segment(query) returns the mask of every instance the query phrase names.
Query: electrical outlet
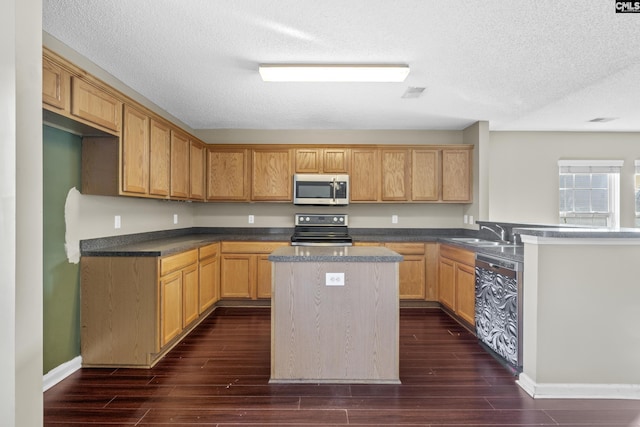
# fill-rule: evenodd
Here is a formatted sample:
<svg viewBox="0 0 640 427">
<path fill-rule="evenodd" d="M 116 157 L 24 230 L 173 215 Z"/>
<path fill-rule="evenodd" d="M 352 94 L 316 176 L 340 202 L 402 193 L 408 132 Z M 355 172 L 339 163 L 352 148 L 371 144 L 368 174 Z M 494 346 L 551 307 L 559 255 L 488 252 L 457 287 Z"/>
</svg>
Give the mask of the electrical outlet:
<svg viewBox="0 0 640 427">
<path fill-rule="evenodd" d="M 114 228 L 116 229 L 120 229 L 121 227 L 121 216 L 119 215 L 115 215 L 114 220 Z"/>
<path fill-rule="evenodd" d="M 464 215 L 463 218 L 463 222 L 464 224 L 468 224 L 469 215 L 468 217 L 468 215 Z"/>
<path fill-rule="evenodd" d="M 178 214 L 173 214 L 173 224 L 178 224 Z"/>
<path fill-rule="evenodd" d="M 345 273 L 326 273 L 326 286 L 344 286 L 345 284 Z"/>
<path fill-rule="evenodd" d="M 391 220 L 392 224 L 397 224 L 398 222 L 398 215 L 392 215 Z"/>
<path fill-rule="evenodd" d="M 253 224 L 255 220 L 255 219 L 254 215 L 248 215 L 248 222 L 249 224 Z"/>
<path fill-rule="evenodd" d="M 469 217 L 469 222 L 467 223 L 472 224 L 474 223 L 474 218 L 471 214 Z"/>
</svg>

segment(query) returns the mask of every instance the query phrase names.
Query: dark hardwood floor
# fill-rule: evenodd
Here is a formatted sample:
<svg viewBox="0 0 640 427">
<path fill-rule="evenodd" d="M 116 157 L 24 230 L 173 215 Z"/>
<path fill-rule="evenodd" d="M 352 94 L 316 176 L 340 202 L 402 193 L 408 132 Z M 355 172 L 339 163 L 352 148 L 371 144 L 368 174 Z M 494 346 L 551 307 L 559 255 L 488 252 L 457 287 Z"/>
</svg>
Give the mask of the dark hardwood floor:
<svg viewBox="0 0 640 427">
<path fill-rule="evenodd" d="M 129 426 L 230 426 L 234 425 L 339 426 L 353 425 L 382 426 L 531 426 L 536 425 L 589 426 L 640 426 L 640 401 L 620 400 L 588 400 L 532 399 L 519 388 L 510 374 L 480 348 L 473 336 L 439 309 L 401 309 L 400 363 L 401 385 L 334 385 L 268 384 L 270 369 L 270 310 L 266 308 L 219 308 L 154 368 L 149 370 L 121 369 L 82 369 L 44 393 L 44 425 Z"/>
</svg>

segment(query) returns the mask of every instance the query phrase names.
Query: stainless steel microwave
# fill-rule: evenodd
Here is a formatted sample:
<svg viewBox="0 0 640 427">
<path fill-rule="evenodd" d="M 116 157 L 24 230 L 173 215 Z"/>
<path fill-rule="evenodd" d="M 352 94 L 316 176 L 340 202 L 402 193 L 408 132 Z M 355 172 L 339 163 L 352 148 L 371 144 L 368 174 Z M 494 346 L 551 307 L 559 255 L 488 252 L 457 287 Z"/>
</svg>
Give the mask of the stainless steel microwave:
<svg viewBox="0 0 640 427">
<path fill-rule="evenodd" d="M 294 174 L 293 179 L 293 184 L 294 204 L 299 205 L 329 205 L 333 206 L 344 205 L 348 205 L 349 201 L 349 176 L 345 174 Z"/>
</svg>

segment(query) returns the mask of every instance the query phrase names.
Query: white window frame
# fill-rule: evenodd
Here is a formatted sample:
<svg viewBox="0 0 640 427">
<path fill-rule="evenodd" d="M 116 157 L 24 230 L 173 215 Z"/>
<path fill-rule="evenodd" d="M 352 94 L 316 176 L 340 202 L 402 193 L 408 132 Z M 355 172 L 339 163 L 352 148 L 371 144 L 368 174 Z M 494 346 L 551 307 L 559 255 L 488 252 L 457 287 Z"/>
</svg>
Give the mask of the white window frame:
<svg viewBox="0 0 640 427">
<path fill-rule="evenodd" d="M 559 211 L 560 223 L 571 223 L 570 218 L 606 218 L 607 226 L 614 228 L 619 227 L 620 221 L 620 175 L 624 160 L 558 160 L 559 174 L 575 174 L 604 173 L 608 174 L 609 212 L 573 212 L 569 211 L 563 212 Z"/>
</svg>

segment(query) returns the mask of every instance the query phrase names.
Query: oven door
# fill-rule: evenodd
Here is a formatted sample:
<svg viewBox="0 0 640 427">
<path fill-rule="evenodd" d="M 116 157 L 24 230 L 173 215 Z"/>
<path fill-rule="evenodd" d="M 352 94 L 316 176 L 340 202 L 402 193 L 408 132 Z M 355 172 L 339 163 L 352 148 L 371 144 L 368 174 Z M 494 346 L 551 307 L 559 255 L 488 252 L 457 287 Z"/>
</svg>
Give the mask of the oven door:
<svg viewBox="0 0 640 427">
<path fill-rule="evenodd" d="M 343 205 L 348 205 L 349 193 L 349 175 L 306 174 L 295 174 L 293 182 L 294 204 L 299 205 L 330 205 L 334 206 Z"/>
</svg>

